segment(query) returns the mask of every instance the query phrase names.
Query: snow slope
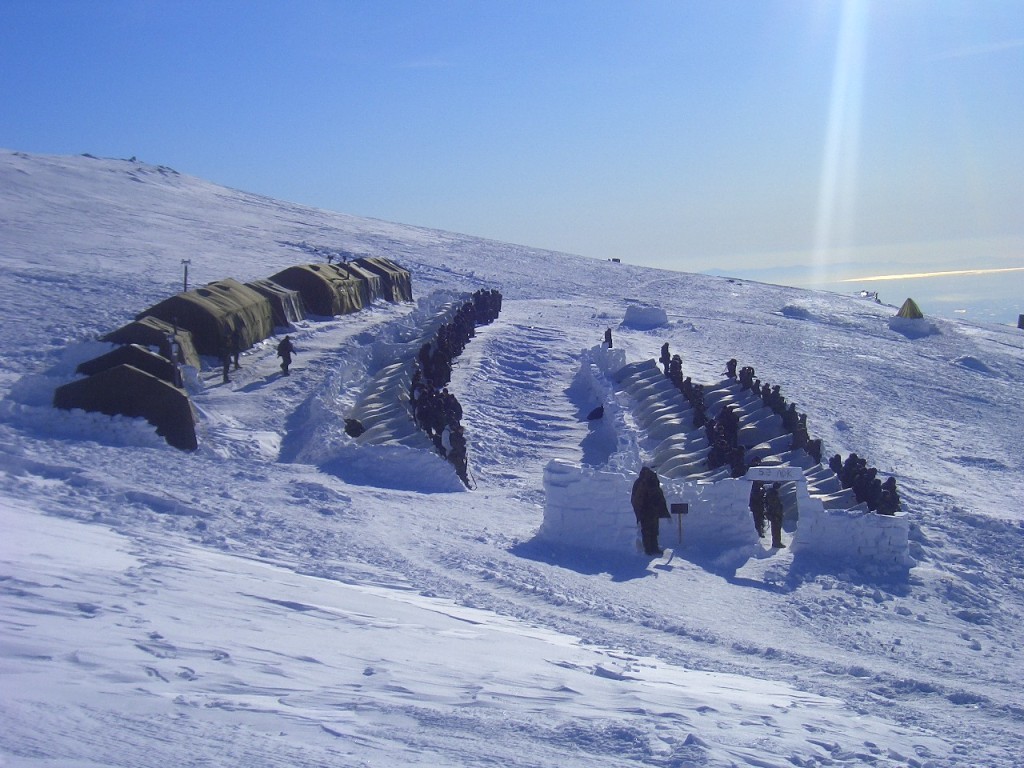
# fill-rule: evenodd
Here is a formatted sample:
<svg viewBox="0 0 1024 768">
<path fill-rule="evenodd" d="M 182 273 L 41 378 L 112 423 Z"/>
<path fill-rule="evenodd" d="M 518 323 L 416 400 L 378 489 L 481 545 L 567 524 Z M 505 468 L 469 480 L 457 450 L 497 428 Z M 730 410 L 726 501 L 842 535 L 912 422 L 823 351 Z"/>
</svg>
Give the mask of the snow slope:
<svg viewBox="0 0 1024 768">
<path fill-rule="evenodd" d="M 1009 327 L 932 320 L 937 333 L 913 338 L 888 327 L 894 308 L 846 296 L 633 267 L 305 208 L 223 188 L 137 161 L 0 153 L 0 284 L 5 305 L 0 376 L 0 766 L 288 765 L 410 765 L 1015 766 L 1024 752 L 1022 533 L 1021 379 L 1024 372 L 1024 335 Z M 589 404 L 571 387 L 582 349 L 598 344 L 607 326 L 629 361 L 651 358 L 667 340 L 696 382 L 718 382 L 728 357 L 750 366 L 797 404 L 828 453 L 855 451 L 898 480 L 914 525 L 910 573 L 880 575 L 853 562 L 794 562 L 790 551 L 761 548 L 731 567 L 678 556 L 669 566 L 625 551 L 619 556 L 553 545 L 537 538 L 544 500 L 541 476 L 547 461 L 592 459 Z M 201 446 L 193 455 L 170 449 L 141 421 L 53 410 L 47 398 L 97 346 L 91 340 L 180 288 L 182 258 L 190 258 L 192 285 L 228 276 L 246 281 L 328 253 L 384 254 L 411 270 L 417 305 L 389 305 L 289 329 L 298 348 L 293 377 L 278 377 L 271 340 L 247 352 L 228 386 L 211 369 L 195 397 Z M 353 445 L 339 424 L 380 365 L 379 350 L 421 325 L 442 300 L 482 286 L 498 286 L 506 297 L 500 319 L 479 331 L 459 361 L 451 387 L 463 404 L 476 490 L 464 491 L 447 464 L 425 452 Z M 638 302 L 664 309 L 668 324 L 644 331 L 621 321 Z"/>
</svg>

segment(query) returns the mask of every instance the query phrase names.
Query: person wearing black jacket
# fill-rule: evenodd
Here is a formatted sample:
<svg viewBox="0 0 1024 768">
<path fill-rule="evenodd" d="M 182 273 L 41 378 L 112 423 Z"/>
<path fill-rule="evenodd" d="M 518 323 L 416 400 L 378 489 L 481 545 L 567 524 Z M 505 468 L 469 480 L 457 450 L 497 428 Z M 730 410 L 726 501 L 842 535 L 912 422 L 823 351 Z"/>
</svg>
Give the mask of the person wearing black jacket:
<svg viewBox="0 0 1024 768">
<path fill-rule="evenodd" d="M 636 518 L 641 530 L 641 537 L 645 553 L 649 555 L 660 555 L 664 552 L 658 543 L 659 517 L 669 517 L 667 503 L 657 475 L 650 467 L 644 466 L 632 487 L 631 502 Z"/>
</svg>

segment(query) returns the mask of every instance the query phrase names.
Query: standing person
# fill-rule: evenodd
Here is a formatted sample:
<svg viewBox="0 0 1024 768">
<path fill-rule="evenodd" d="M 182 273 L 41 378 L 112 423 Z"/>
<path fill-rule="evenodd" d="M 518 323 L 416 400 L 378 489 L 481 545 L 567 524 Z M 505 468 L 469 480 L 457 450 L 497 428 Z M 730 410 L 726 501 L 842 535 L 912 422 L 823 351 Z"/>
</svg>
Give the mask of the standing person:
<svg viewBox="0 0 1024 768">
<path fill-rule="evenodd" d="M 781 539 L 781 535 L 783 518 L 783 507 L 779 491 L 781 484 L 775 481 L 765 493 L 765 514 L 770 524 L 772 539 L 772 549 L 786 548 Z"/>
<path fill-rule="evenodd" d="M 231 330 L 229 337 L 230 347 L 234 370 L 240 369 L 239 357 L 243 344 L 241 331 L 239 327 L 236 327 Z"/>
<path fill-rule="evenodd" d="M 289 369 L 295 349 L 290 337 L 286 335 L 277 346 L 277 356 L 282 358 L 281 367 L 284 376 L 289 376 Z"/>
<path fill-rule="evenodd" d="M 611 349 L 613 346 L 612 333 L 611 328 L 606 328 L 604 335 L 604 342 L 607 348 Z"/>
<path fill-rule="evenodd" d="M 633 484 L 631 494 L 631 503 L 638 523 L 641 529 L 641 536 L 644 550 L 647 555 L 662 555 L 663 551 L 658 544 L 659 518 L 669 516 L 667 503 L 657 475 L 650 467 L 644 466 Z"/>
<path fill-rule="evenodd" d="M 225 336 L 221 338 L 220 349 L 220 355 L 222 367 L 223 383 L 227 383 L 230 381 L 229 376 L 229 371 L 231 359 L 231 342 L 229 336 Z"/>
<path fill-rule="evenodd" d="M 763 481 L 753 481 L 751 485 L 751 490 L 749 498 L 749 505 L 753 518 L 756 530 L 760 538 L 765 538 L 765 493 Z"/>
</svg>

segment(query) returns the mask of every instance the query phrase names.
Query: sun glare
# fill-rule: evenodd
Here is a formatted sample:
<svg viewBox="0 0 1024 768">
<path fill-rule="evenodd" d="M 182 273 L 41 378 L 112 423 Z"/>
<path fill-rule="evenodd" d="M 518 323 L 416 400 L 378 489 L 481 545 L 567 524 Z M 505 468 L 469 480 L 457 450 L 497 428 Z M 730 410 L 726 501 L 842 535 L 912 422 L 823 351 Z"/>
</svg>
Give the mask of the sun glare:
<svg viewBox="0 0 1024 768">
<path fill-rule="evenodd" d="M 813 267 L 815 281 L 826 281 L 832 247 L 847 245 L 851 231 L 857 178 L 864 70 L 864 56 L 867 21 L 867 0 L 847 0 L 843 3 L 833 73 L 818 200 Z"/>
</svg>

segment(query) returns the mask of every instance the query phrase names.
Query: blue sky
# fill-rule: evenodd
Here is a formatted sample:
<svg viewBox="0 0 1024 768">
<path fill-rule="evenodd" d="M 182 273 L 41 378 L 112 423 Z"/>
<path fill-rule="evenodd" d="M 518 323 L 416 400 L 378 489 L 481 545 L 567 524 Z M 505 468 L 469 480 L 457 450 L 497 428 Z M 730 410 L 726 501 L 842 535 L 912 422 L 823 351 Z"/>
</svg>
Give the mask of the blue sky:
<svg viewBox="0 0 1024 768">
<path fill-rule="evenodd" d="M 1024 266 L 1024 7 L 1018 0 L 774 0 L 632 1 L 228 0 L 132 2 L 128 0 L 0 0 L 0 147 L 38 153 L 134 156 L 226 185 L 338 211 L 445 229 L 557 250 L 689 271 L 715 271 L 795 283 L 892 273 Z M 1002 273 L 1000 284 L 1020 279 L 1019 273 Z"/>
</svg>

